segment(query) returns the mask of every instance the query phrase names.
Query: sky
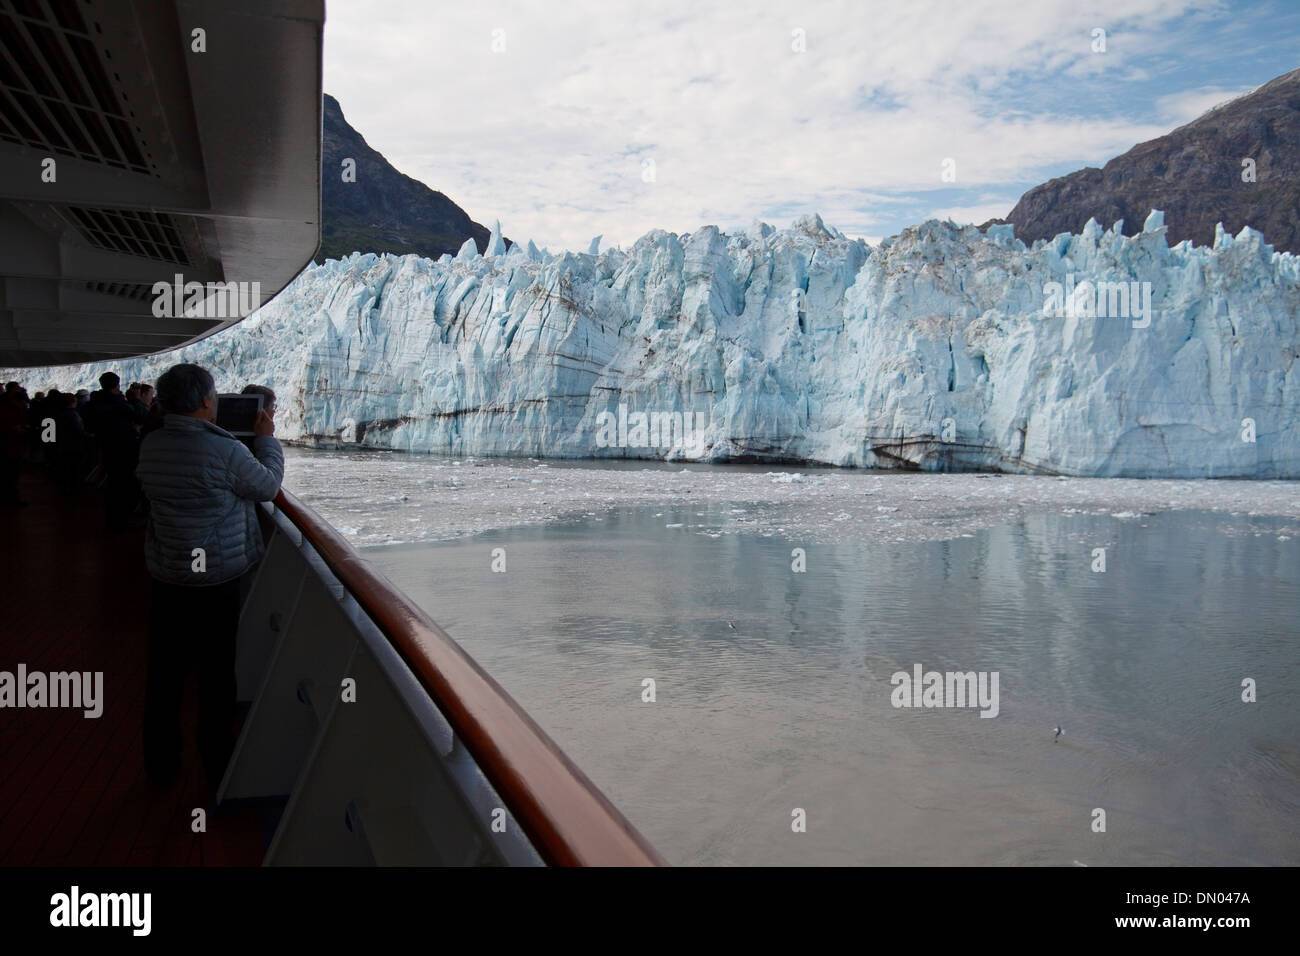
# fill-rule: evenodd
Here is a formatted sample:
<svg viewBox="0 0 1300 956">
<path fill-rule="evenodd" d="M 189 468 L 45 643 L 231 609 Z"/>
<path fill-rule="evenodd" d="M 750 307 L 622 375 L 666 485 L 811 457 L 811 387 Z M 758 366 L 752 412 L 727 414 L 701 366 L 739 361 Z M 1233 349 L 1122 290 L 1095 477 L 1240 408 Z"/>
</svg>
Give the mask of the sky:
<svg viewBox="0 0 1300 956">
<path fill-rule="evenodd" d="M 759 2 L 671 0 L 529 2 L 413 0 L 327 0 L 323 89 L 337 98 L 349 123 L 399 170 L 444 193 L 489 229 L 498 218 L 507 237 L 544 247 L 584 251 L 594 237 L 625 248 L 653 228 L 685 234 L 711 223 L 730 233 L 760 220 L 782 227 L 811 212 L 847 235 L 873 242 L 930 218 L 978 223 L 1007 213 L 1026 190 L 1046 180 L 1104 162 L 1300 65 L 1300 3 L 1295 0 L 894 0 L 810 0 Z"/>
</svg>

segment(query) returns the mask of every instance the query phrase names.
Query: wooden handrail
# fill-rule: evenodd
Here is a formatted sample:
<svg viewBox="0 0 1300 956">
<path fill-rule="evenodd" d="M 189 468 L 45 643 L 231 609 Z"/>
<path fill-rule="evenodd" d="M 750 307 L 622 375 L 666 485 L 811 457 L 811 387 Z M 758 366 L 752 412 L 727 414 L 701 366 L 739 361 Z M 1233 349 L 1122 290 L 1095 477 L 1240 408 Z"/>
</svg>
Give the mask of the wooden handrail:
<svg viewBox="0 0 1300 956">
<path fill-rule="evenodd" d="M 273 503 L 301 531 L 333 573 L 400 654 L 524 830 L 544 861 L 552 865 L 665 865 L 661 856 L 519 705 L 491 676 L 427 615 L 368 562 L 335 529 L 291 493 L 282 489 Z"/>
</svg>

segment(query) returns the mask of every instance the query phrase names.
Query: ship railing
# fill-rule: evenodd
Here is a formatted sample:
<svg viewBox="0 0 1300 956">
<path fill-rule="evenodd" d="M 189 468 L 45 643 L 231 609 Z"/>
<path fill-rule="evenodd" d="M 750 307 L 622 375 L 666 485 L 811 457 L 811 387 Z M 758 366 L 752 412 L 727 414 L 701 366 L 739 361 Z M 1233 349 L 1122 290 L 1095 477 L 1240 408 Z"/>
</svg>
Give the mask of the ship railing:
<svg viewBox="0 0 1300 956">
<path fill-rule="evenodd" d="M 273 503 L 262 504 L 268 548 L 247 592 L 240 621 L 237 667 L 239 698 L 250 705 L 218 795 L 218 802 L 283 807 L 263 862 L 274 865 L 659 865 L 664 860 L 514 699 L 440 627 L 353 548 L 337 530 L 289 492 L 283 490 Z"/>
</svg>

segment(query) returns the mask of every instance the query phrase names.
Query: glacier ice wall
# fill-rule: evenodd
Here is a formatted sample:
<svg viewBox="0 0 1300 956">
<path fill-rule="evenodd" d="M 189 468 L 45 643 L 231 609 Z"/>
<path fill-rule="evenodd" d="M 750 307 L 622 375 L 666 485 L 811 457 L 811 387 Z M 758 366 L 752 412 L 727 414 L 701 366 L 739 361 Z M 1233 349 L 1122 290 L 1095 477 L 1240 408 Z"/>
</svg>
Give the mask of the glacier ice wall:
<svg viewBox="0 0 1300 956">
<path fill-rule="evenodd" d="M 1024 246 L 1006 226 L 980 230 L 931 220 L 871 248 L 808 216 L 783 231 L 761 223 L 732 236 L 709 225 L 690 235 L 651 231 L 628 250 L 550 255 L 530 243 L 482 257 L 472 247 L 438 260 L 364 254 L 310 268 L 272 302 L 234 329 L 177 353 L 95 367 L 15 373 L 31 384 L 89 385 L 102 368 L 118 368 L 125 380 L 152 378 L 175 360 L 198 361 L 214 371 L 223 390 L 261 381 L 280 393 L 277 434 L 297 440 L 466 455 L 813 461 L 838 465 L 993 470 L 1099 476 L 1294 478 L 1300 476 L 1299 258 L 1273 251 L 1254 230 L 1219 235 L 1213 247 L 1168 246 L 1158 212 L 1132 238 L 1090 222 L 1082 232 Z M 1152 307 L 1146 318 L 1092 314 L 1090 283 L 1131 286 L 1135 315 L 1145 289 Z M 671 413 L 692 413 L 700 430 L 668 429 Z M 1051 282 L 1064 289 L 1070 308 L 1052 308 Z"/>
</svg>

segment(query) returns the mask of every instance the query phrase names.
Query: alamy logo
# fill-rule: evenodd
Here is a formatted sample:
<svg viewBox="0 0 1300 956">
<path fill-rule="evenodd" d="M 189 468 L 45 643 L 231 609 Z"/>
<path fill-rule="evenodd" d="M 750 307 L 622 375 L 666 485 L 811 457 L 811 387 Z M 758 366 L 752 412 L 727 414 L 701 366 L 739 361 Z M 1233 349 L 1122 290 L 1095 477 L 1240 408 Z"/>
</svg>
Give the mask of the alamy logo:
<svg viewBox="0 0 1300 956">
<path fill-rule="evenodd" d="M 1076 284 L 1074 273 L 1066 275 L 1066 283 L 1048 282 L 1043 285 L 1044 302 L 1043 316 L 1056 318 L 1069 317 L 1100 318 L 1111 317 L 1133 319 L 1132 328 L 1146 328 L 1150 326 L 1152 315 L 1152 284 L 1148 281 L 1117 282 L 1084 280 Z"/>
<path fill-rule="evenodd" d="M 51 898 L 50 925 L 56 927 L 131 927 L 134 936 L 148 936 L 151 931 L 151 893 L 82 893 L 77 885 L 73 885 L 68 893 L 56 893 Z"/>
<path fill-rule="evenodd" d="M 598 447 L 645 448 L 670 448 L 680 447 L 695 455 L 703 450 L 704 434 L 709 422 L 707 413 L 700 412 L 690 413 L 654 411 L 629 413 L 627 404 L 619 404 L 617 415 L 611 411 L 601 411 L 596 418 L 597 429 L 596 442 Z"/>
<path fill-rule="evenodd" d="M 912 675 L 905 671 L 895 672 L 891 677 L 891 683 L 895 688 L 891 694 L 891 703 L 896 708 L 922 707 L 927 708 L 954 708 L 979 707 L 981 718 L 995 718 L 999 712 L 999 672 L 923 672 L 922 664 L 914 664 Z"/>
<path fill-rule="evenodd" d="M 189 317 L 194 318 L 242 318 L 261 306 L 260 282 L 183 282 L 183 275 L 178 273 L 171 284 L 161 279 L 151 287 L 154 298 L 152 313 L 154 317 L 163 318 Z"/>
<path fill-rule="evenodd" d="M 0 708 L 66 708 L 83 709 L 83 716 L 91 719 L 100 717 L 103 711 L 103 672 L 52 672 L 48 674 L 38 671 L 28 672 L 25 664 L 19 663 L 16 672 L 0 671 Z"/>
</svg>

